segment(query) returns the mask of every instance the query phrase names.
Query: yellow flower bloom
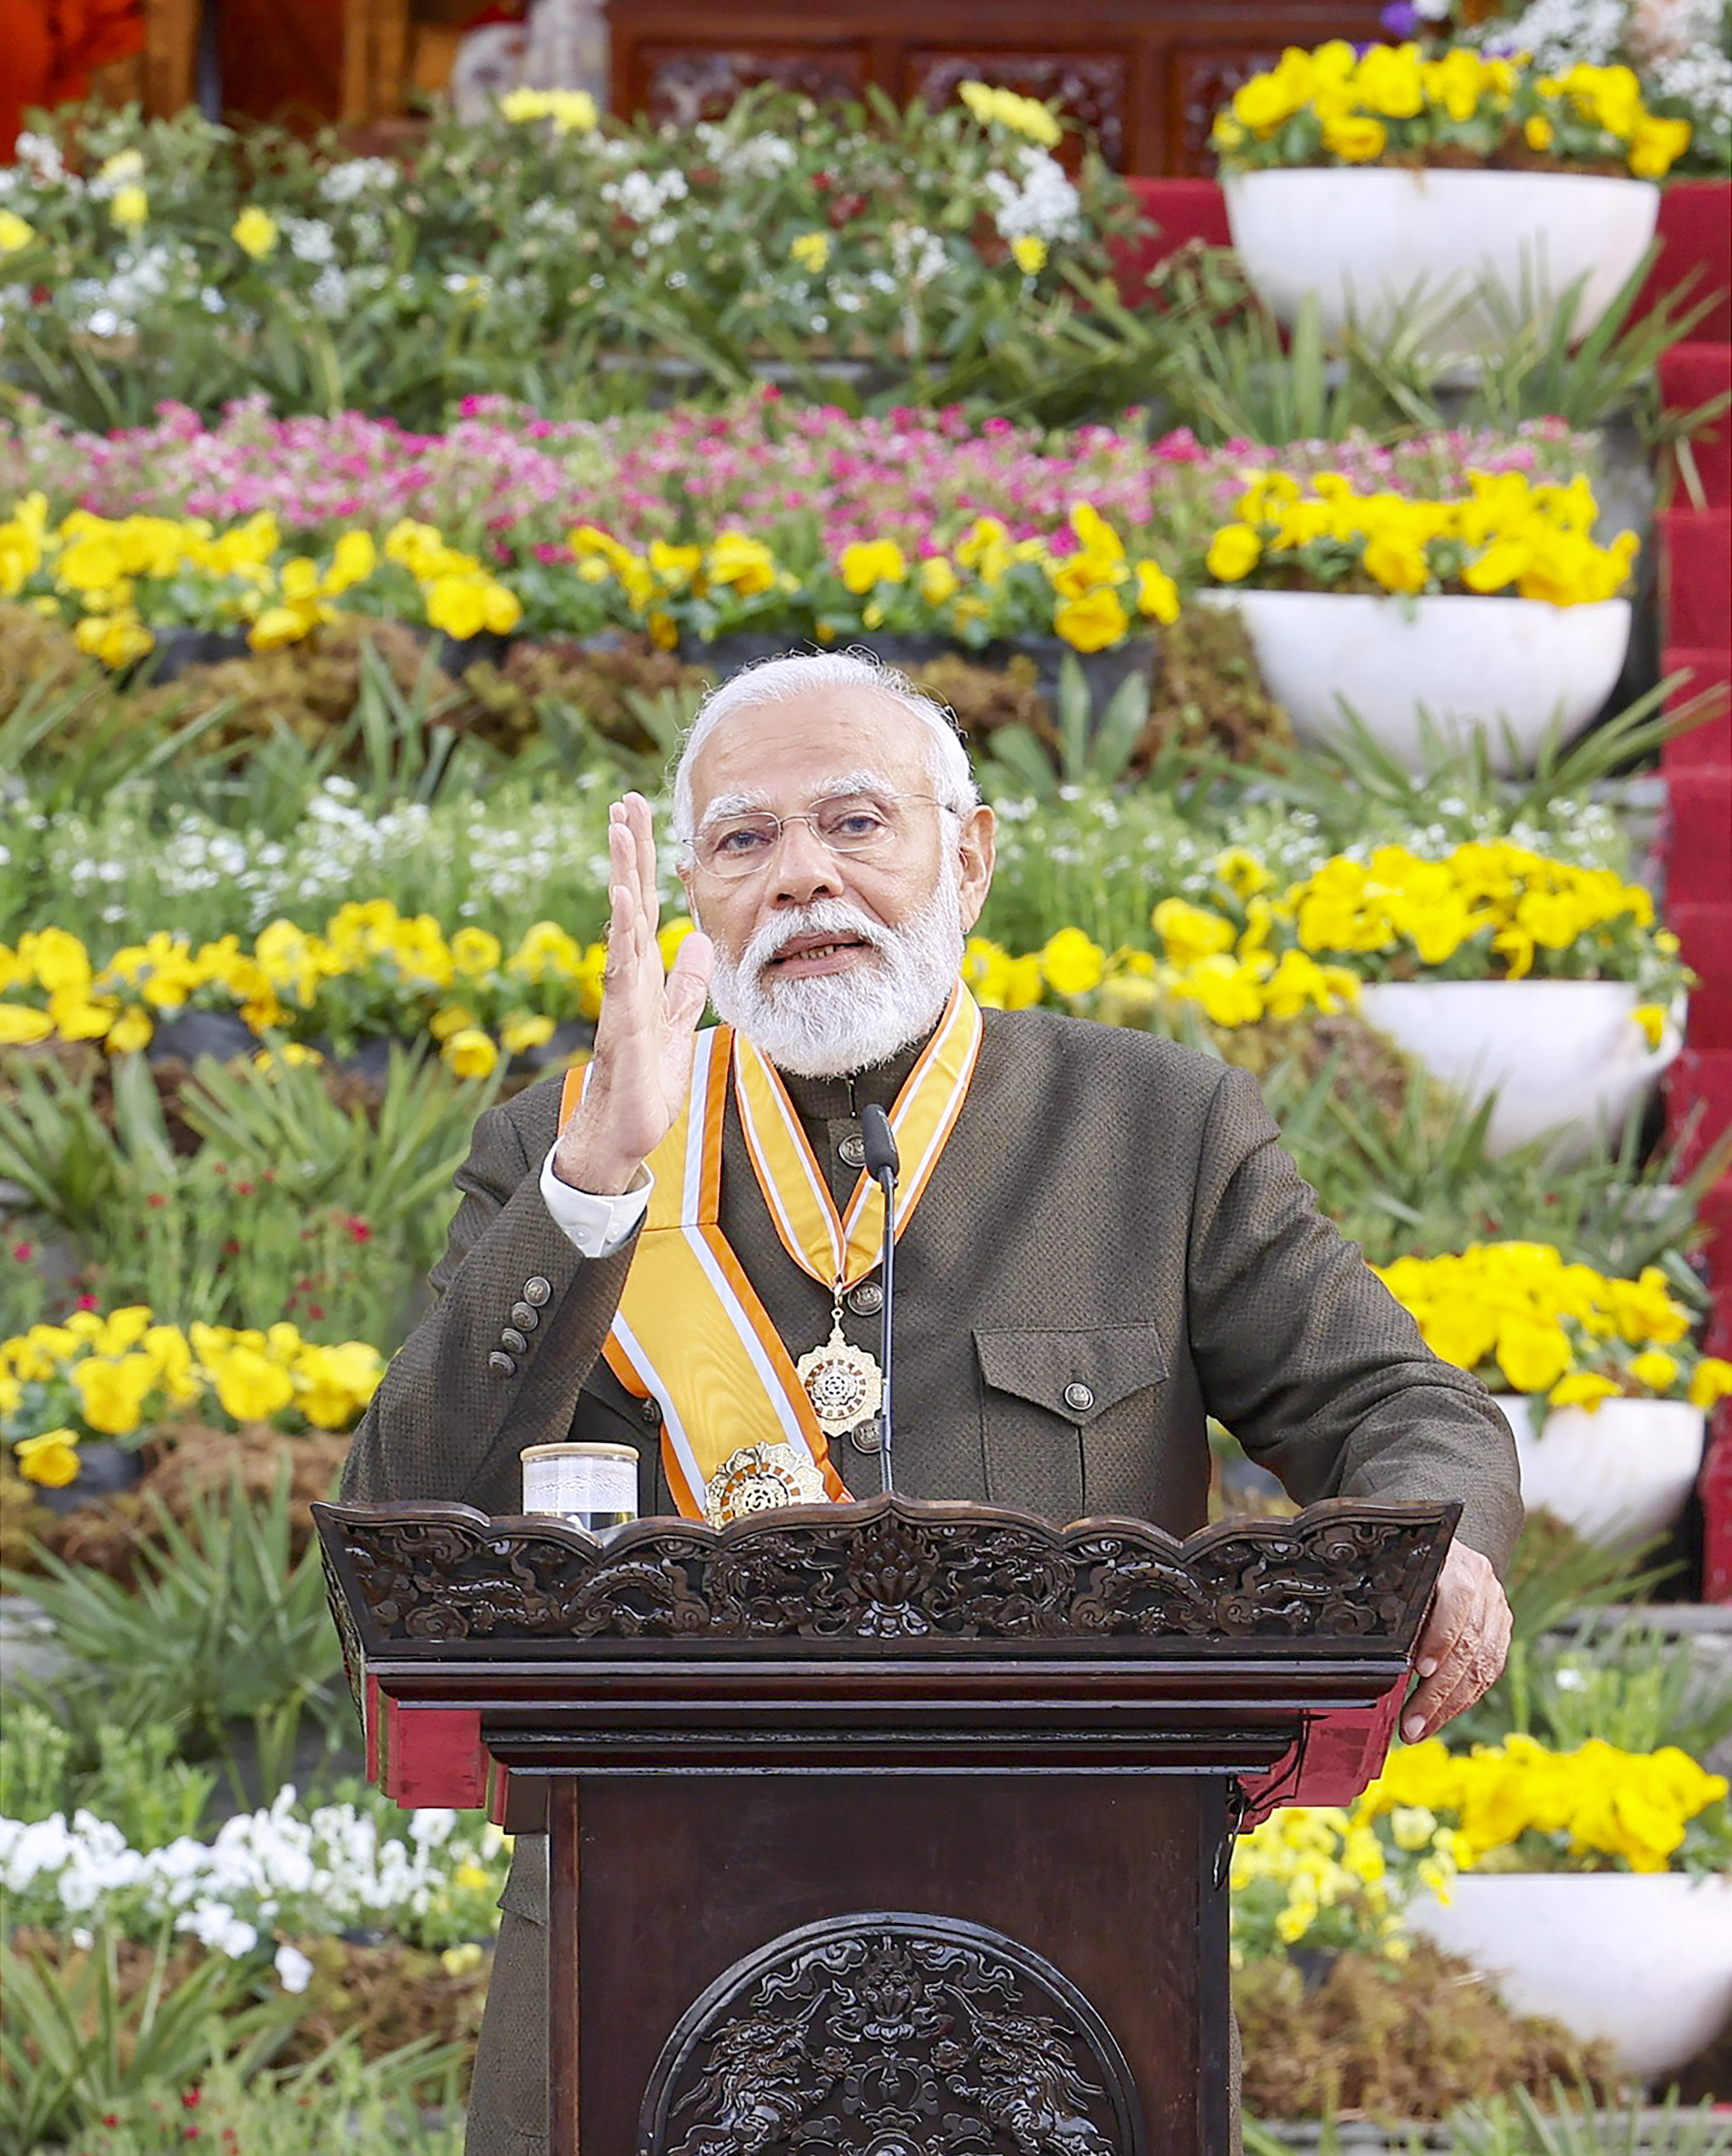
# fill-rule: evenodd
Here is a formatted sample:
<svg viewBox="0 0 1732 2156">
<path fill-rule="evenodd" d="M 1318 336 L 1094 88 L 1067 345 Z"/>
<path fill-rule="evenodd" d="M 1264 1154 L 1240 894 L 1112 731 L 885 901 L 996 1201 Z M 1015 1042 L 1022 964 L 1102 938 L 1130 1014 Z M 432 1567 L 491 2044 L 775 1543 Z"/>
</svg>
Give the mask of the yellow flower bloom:
<svg viewBox="0 0 1732 2156">
<path fill-rule="evenodd" d="M 922 598 L 928 605 L 938 606 L 951 598 L 959 588 L 959 581 L 950 561 L 943 556 L 934 556 L 922 561 L 917 574 L 917 583 Z"/>
<path fill-rule="evenodd" d="M 278 227 L 275 221 L 267 212 L 255 205 L 249 205 L 240 213 L 231 228 L 231 236 L 244 252 L 254 260 L 260 260 L 271 253 L 277 244 Z"/>
<path fill-rule="evenodd" d="M 64 1488 L 78 1479 L 80 1470 L 75 1432 L 64 1426 L 18 1440 L 13 1450 L 18 1473 L 23 1479 L 49 1488 Z"/>
<path fill-rule="evenodd" d="M 1153 911 L 1152 925 L 1161 939 L 1167 956 L 1174 964 L 1185 968 L 1207 957 L 1231 951 L 1236 936 L 1233 924 L 1225 917 L 1174 897 L 1161 901 Z"/>
<path fill-rule="evenodd" d="M 0 257 L 21 251 L 37 238 L 35 229 L 24 219 L 9 209 L 0 208 Z"/>
<path fill-rule="evenodd" d="M 0 1047 L 32 1045 L 51 1038 L 55 1030 L 54 1020 L 42 1009 L 12 1002 L 0 1002 Z"/>
<path fill-rule="evenodd" d="M 1066 599 L 1055 609 L 1053 624 L 1056 633 L 1078 651 L 1095 652 L 1121 642 L 1129 629 L 1130 617 L 1114 591 L 1103 586 L 1080 597 Z"/>
<path fill-rule="evenodd" d="M 1333 155 L 1349 163 L 1366 163 L 1378 159 L 1388 145 L 1388 131 L 1381 121 L 1365 114 L 1346 115 L 1324 126 L 1322 131 L 1323 147 Z"/>
<path fill-rule="evenodd" d="M 1236 583 L 1243 579 L 1259 563 L 1263 545 L 1257 531 L 1243 522 L 1224 526 L 1214 536 L 1206 555 L 1206 566 L 1210 575 L 1221 583 Z"/>
<path fill-rule="evenodd" d="M 1579 1407 L 1592 1414 L 1605 1400 L 1619 1396 L 1621 1389 L 1616 1381 L 1599 1373 L 1589 1372 L 1570 1372 L 1553 1385 L 1547 1395 L 1548 1405 L 1555 1408 Z"/>
<path fill-rule="evenodd" d="M 1675 1358 L 1663 1349 L 1652 1348 L 1643 1351 L 1632 1358 L 1629 1367 L 1631 1377 L 1647 1391 L 1657 1395 L 1668 1394 L 1678 1378 L 1679 1366 Z"/>
<path fill-rule="evenodd" d="M 711 583 L 729 585 L 745 596 L 756 596 L 773 588 L 777 582 L 775 560 L 768 547 L 738 531 L 724 531 L 713 542 L 707 557 L 707 572 Z"/>
<path fill-rule="evenodd" d="M 122 231 L 135 231 L 144 224 L 149 215 L 148 196 L 142 187 L 134 183 L 121 187 L 111 198 L 109 212 L 111 222 Z"/>
<path fill-rule="evenodd" d="M 500 1042 L 506 1055 L 516 1057 L 545 1044 L 555 1031 L 555 1021 L 551 1016 L 541 1014 L 526 1014 L 506 1020 L 500 1029 Z"/>
<path fill-rule="evenodd" d="M 1711 1409 L 1721 1400 L 1732 1395 L 1732 1363 L 1719 1358 L 1704 1358 L 1693 1374 L 1687 1392 L 1687 1398 L 1692 1406 L 1703 1410 Z"/>
<path fill-rule="evenodd" d="M 901 583 L 907 573 L 907 561 L 901 549 L 893 541 L 856 542 L 843 550 L 838 566 L 845 588 L 856 596 L 864 596 L 881 583 Z"/>
<path fill-rule="evenodd" d="M 441 1060 L 460 1077 L 466 1079 L 479 1079 L 490 1075 L 498 1063 L 498 1050 L 493 1040 L 483 1030 L 471 1026 L 455 1030 L 445 1041 L 441 1050 Z"/>
<path fill-rule="evenodd" d="M 237 1422 L 264 1421 L 293 1404 L 296 1388 L 290 1371 L 260 1348 L 237 1340 L 213 1358 L 204 1358 L 219 1403 L 224 1412 Z"/>
<path fill-rule="evenodd" d="M 1079 929 L 1069 928 L 1058 931 L 1048 942 L 1039 956 L 1041 970 L 1049 986 L 1061 995 L 1074 996 L 1087 993 L 1099 985 L 1105 970 L 1105 952 Z"/>
<path fill-rule="evenodd" d="M 1658 1050 L 1663 1036 L 1668 1014 L 1663 1007 L 1657 1004 L 1647 1004 L 1637 1006 L 1632 1014 L 1633 1020 L 1642 1029 L 1650 1050 Z"/>
<path fill-rule="evenodd" d="M 110 1436 L 124 1437 L 139 1429 L 146 1400 L 157 1386 L 159 1374 L 154 1357 L 142 1353 L 127 1353 L 117 1358 L 93 1355 L 75 1363 L 69 1373 L 70 1381 L 79 1395 L 83 1419 L 91 1428 Z"/>
<path fill-rule="evenodd" d="M 1011 253 L 1017 267 L 1027 276 L 1035 276 L 1045 265 L 1049 254 L 1046 242 L 1033 234 L 1023 234 L 1011 243 Z"/>
<path fill-rule="evenodd" d="M 1178 619 L 1180 607 L 1178 588 L 1172 578 L 1155 562 L 1147 558 L 1137 562 L 1136 568 L 1138 611 L 1169 626 Z"/>
<path fill-rule="evenodd" d="M 830 240 L 828 234 L 820 229 L 798 234 L 790 244 L 789 254 L 795 262 L 810 274 L 815 275 L 825 269 L 830 255 Z"/>
</svg>

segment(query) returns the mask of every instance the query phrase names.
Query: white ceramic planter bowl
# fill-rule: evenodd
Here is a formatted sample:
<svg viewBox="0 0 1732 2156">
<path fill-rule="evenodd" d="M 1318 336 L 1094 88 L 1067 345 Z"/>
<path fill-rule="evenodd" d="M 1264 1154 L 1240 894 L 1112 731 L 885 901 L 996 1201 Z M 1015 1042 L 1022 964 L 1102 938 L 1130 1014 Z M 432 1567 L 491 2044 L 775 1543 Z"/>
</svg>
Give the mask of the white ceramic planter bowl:
<svg viewBox="0 0 1732 2156">
<path fill-rule="evenodd" d="M 1437 362 L 1461 361 L 1508 340 L 1498 307 L 1481 297 L 1493 280 L 1515 319 L 1549 324 L 1558 300 L 1580 279 L 1586 280 L 1572 328 L 1577 338 L 1587 335 L 1638 263 L 1655 234 L 1660 190 L 1652 182 L 1615 176 L 1367 167 L 1359 169 L 1288 169 L 1232 175 L 1223 182 L 1231 236 L 1251 286 L 1279 320 L 1290 326 L 1307 292 L 1316 293 L 1326 334 L 1353 322 L 1375 337 L 1401 320 L 1418 321 L 1427 354 Z"/>
<path fill-rule="evenodd" d="M 1683 1507 L 1699 1472 L 1705 1441 L 1706 1417 L 1687 1402 L 1635 1399 L 1609 1399 L 1592 1412 L 1579 1407 L 1550 1409 L 1535 1429 L 1534 1403 L 1529 1397 L 1498 1395 L 1497 1401 L 1515 1436 L 1524 1502 L 1530 1512 L 1544 1508 L 1591 1543 L 1614 1548 L 1649 1540 L 1668 1531 Z"/>
<path fill-rule="evenodd" d="M 1448 1907 L 1424 1897 L 1408 1910 L 1413 1928 L 1496 1979 L 1508 2004 L 1519 2011 L 1551 2015 L 1580 2036 L 1610 2041 L 1624 2070 L 1649 2079 L 1672 2074 L 1714 2040 L 1732 2013 L 1732 1880 L 1693 1881 L 1679 1874 L 1466 1874 L 1454 1882 Z"/>
<path fill-rule="evenodd" d="M 1344 705 L 1412 769 L 1421 768 L 1421 709 L 1457 747 L 1483 727 L 1493 766 L 1501 776 L 1529 769 L 1547 730 L 1555 721 L 1565 739 L 1597 713 L 1619 679 L 1631 635 L 1632 606 L 1622 598 L 1564 607 L 1517 598 L 1442 594 L 1405 600 L 1378 595 L 1210 588 L 1196 594 L 1204 602 L 1239 608 L 1269 693 L 1286 709 L 1302 742 L 1327 742 L 1344 728 Z"/>
<path fill-rule="evenodd" d="M 1497 1092 L 1488 1131 L 1488 1150 L 1501 1153 L 1550 1134 L 1560 1161 L 1578 1161 L 1620 1129 L 1631 1108 L 1674 1058 L 1682 1043 L 1683 1001 L 1670 1014 L 1657 1049 L 1634 1020 L 1638 991 L 1631 983 L 1593 981 L 1488 981 L 1371 983 L 1361 989 L 1359 1008 L 1365 1019 L 1475 1104 Z"/>
</svg>

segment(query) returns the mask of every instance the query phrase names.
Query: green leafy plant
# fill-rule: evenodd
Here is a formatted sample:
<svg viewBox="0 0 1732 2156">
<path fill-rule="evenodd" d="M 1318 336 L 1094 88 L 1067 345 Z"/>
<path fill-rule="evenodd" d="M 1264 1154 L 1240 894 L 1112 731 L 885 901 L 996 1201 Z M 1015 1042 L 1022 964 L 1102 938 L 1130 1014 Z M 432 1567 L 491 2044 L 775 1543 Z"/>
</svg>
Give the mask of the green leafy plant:
<svg viewBox="0 0 1732 2156">
<path fill-rule="evenodd" d="M 272 1497 L 255 1506 L 234 1483 L 224 1495 L 193 1497 L 185 1524 L 159 1504 L 131 1590 L 102 1573 L 47 1555 L 28 1580 L 0 1573 L 13 1591 L 26 1591 L 48 1617 L 69 1665 L 57 1679 L 23 1687 L 45 1711 L 59 1715 L 91 1765 L 102 1758 L 102 1732 L 111 1729 L 139 1743 L 152 1728 L 171 1728 L 184 1756 L 216 1759 L 241 1798 L 250 1748 L 259 1786 L 272 1791 L 286 1780 L 304 1718 L 310 1718 L 328 1750 L 352 1731 L 352 1710 L 316 1544 L 294 1559 L 289 1464 L 284 1460 Z"/>
<path fill-rule="evenodd" d="M 1452 2156 L 1724 2156 L 1732 2148 L 1732 2122 L 1714 2104 L 1686 2105 L 1673 2090 L 1652 2107 L 1638 2098 L 1614 2108 L 1596 2104 L 1591 2090 L 1554 2082 L 1544 2103 L 1531 2091 L 1521 2088 L 1465 2106 L 1451 2119 Z"/>
<path fill-rule="evenodd" d="M 196 2124 L 202 2143 L 253 2156 L 305 2156 L 308 2150 L 339 2144 L 356 2156 L 460 2156 L 465 2122 L 455 2099 L 457 2065 L 454 2046 L 419 2044 L 363 2062 L 353 2041 L 345 2040 L 295 2068 L 247 2074 L 243 2060 L 218 2056 L 191 2087 L 169 2081 L 145 2084 L 116 2099 L 104 2117 L 70 2138 L 66 2156 L 186 2156 L 188 2128 Z"/>
<path fill-rule="evenodd" d="M 34 2156 L 41 2143 L 88 2131 L 118 2101 L 167 2087 L 177 2093 L 225 2054 L 243 2074 L 265 2056 L 295 2017 L 295 2000 L 285 1995 L 259 1999 L 253 1971 L 222 1957 L 172 1953 L 172 1922 L 166 1922 L 153 1945 L 144 1948 L 102 1933 L 85 1947 L 0 1940 L 0 1986 L 7 2003 L 0 2025 L 0 2156 Z"/>
</svg>

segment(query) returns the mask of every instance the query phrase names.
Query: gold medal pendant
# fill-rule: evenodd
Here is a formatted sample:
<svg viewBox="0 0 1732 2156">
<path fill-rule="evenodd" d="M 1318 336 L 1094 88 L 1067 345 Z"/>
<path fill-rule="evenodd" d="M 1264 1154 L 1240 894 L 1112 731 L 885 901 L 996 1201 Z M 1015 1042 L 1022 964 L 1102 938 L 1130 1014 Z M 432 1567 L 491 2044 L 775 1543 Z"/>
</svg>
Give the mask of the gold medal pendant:
<svg viewBox="0 0 1732 2156">
<path fill-rule="evenodd" d="M 819 1424 L 827 1437 L 842 1436 L 878 1414 L 882 1400 L 882 1374 L 876 1358 L 847 1342 L 841 1332 L 840 1305 L 834 1310 L 832 1333 L 828 1342 L 807 1353 L 796 1364 L 796 1374 L 807 1395 Z"/>
</svg>

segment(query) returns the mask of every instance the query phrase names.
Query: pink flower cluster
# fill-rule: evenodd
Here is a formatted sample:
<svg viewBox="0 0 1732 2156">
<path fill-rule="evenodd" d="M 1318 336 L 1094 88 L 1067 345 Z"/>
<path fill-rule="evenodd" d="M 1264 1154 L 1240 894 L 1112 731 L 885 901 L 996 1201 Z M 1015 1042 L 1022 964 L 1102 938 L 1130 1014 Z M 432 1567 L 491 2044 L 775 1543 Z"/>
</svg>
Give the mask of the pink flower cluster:
<svg viewBox="0 0 1732 2156">
<path fill-rule="evenodd" d="M 470 398 L 447 433 L 423 436 L 357 413 L 275 419 L 260 398 L 233 403 L 213 427 L 182 406 L 163 406 L 155 424 L 100 438 L 36 415 L 0 434 L 0 514 L 16 496 L 41 487 L 56 515 L 79 505 L 110 516 L 139 511 L 206 517 L 218 526 L 269 509 L 286 530 L 317 542 L 351 526 L 377 529 L 405 516 L 436 524 L 453 542 L 489 549 L 497 559 L 564 557 L 564 534 L 577 521 L 596 522 L 635 545 L 739 527 L 771 540 L 783 553 L 835 556 L 852 542 L 892 537 L 911 552 L 935 552 L 975 516 L 999 516 L 1015 536 L 1051 536 L 1085 499 L 1123 533 L 1170 552 L 1230 510 L 1250 469 L 1342 471 L 1358 486 L 1432 497 L 1462 493 L 1467 467 L 1565 478 L 1588 464 L 1589 444 L 1556 421 L 1532 422 L 1511 436 L 1452 431 L 1385 447 L 1366 438 L 1262 448 L 1241 440 L 1206 449 L 1186 429 L 1150 442 L 1140 413 L 1054 436 L 1000 418 L 976 423 L 959 409 L 904 409 L 857 418 L 835 407 L 799 406 L 764 388 L 720 413 L 689 408 L 599 422 L 554 423 L 496 397 Z"/>
</svg>

